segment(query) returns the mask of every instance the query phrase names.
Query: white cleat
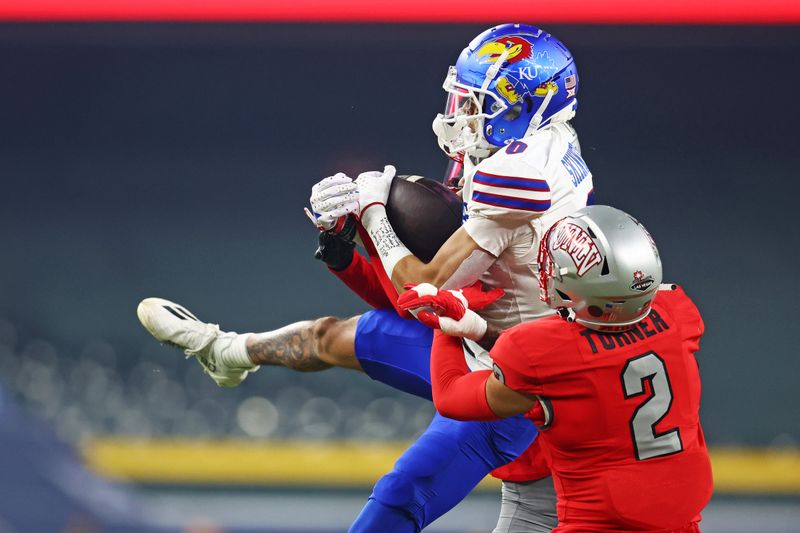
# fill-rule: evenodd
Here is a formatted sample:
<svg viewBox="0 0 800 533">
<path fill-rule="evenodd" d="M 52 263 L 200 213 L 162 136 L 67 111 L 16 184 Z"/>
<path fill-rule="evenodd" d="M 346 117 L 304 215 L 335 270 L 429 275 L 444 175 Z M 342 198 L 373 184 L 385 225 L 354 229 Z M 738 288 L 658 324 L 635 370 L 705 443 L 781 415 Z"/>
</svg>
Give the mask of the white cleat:
<svg viewBox="0 0 800 533">
<path fill-rule="evenodd" d="M 214 341 L 226 337 L 235 337 L 236 333 L 221 332 L 218 325 L 200 322 L 193 314 L 180 305 L 165 299 L 152 297 L 142 300 L 137 307 L 137 315 L 141 323 L 149 333 L 159 341 L 182 349 L 188 357 L 194 356 L 208 375 L 221 387 L 235 387 L 245 379 L 250 371 L 255 371 L 259 367 L 234 368 L 226 365 L 215 355 Z"/>
</svg>

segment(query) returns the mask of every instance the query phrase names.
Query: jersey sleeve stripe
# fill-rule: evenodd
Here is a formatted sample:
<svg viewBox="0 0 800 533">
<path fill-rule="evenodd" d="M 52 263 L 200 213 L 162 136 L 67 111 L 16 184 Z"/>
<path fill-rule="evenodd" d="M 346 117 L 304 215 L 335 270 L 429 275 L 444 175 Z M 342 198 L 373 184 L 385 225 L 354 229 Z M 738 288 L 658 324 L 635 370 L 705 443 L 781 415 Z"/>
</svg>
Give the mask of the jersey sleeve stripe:
<svg viewBox="0 0 800 533">
<path fill-rule="evenodd" d="M 481 172 L 476 172 L 473 178 L 473 182 L 491 186 L 502 187 L 514 189 L 537 191 L 549 192 L 550 188 L 546 180 L 523 178 L 518 177 L 497 175 Z"/>
<path fill-rule="evenodd" d="M 474 191 L 478 192 L 503 196 L 518 198 L 525 200 L 538 201 L 546 201 L 551 199 L 551 193 L 548 191 L 535 191 L 494 186 L 490 186 L 483 184 L 474 182 Z"/>
<path fill-rule="evenodd" d="M 472 200 L 478 203 L 494 206 L 520 210 L 536 212 L 545 212 L 550 208 L 551 204 L 550 200 L 542 201 L 537 201 L 499 195 L 474 191 L 472 196 Z"/>
</svg>

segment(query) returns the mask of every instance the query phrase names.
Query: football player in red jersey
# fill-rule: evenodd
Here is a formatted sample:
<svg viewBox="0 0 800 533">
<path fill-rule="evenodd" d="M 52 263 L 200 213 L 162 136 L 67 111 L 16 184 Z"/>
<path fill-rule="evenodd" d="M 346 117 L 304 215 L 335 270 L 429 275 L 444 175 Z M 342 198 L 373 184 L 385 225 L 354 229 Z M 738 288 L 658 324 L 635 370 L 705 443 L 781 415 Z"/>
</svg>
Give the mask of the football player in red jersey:
<svg viewBox="0 0 800 533">
<path fill-rule="evenodd" d="M 495 370 L 467 372 L 458 336 L 480 337 L 486 333 L 486 323 L 475 313 L 454 303 L 454 291 L 438 291 L 432 286 L 419 286 L 401 296 L 399 304 L 408 309 L 419 309 L 418 318 L 442 330 L 435 335 L 431 364 L 434 400 L 439 412 L 448 417 L 465 420 L 490 420 L 525 412 L 540 427 L 540 440 L 553 471 L 558 501 L 558 526 L 553 532 L 699 532 L 700 512 L 711 498 L 712 484 L 710 463 L 699 419 L 700 377 L 695 356 L 704 328 L 702 318 L 690 298 L 677 286 L 661 286 L 662 270 L 658 251 L 646 229 L 628 214 L 605 205 L 584 208 L 553 226 L 542 241 L 539 252 L 541 299 L 559 312 L 556 316 L 522 324 L 504 332 L 491 351 Z"/>
</svg>

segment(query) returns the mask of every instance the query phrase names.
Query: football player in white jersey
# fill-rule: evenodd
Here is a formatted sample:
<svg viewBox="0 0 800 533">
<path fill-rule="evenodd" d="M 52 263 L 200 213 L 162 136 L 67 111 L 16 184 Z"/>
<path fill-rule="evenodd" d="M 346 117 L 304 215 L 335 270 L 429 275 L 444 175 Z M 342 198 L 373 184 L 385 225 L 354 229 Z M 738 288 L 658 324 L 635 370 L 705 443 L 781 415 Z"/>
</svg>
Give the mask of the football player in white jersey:
<svg viewBox="0 0 800 533">
<path fill-rule="evenodd" d="M 377 251 L 385 271 L 399 292 L 408 283 L 428 282 L 440 287 L 465 287 L 480 278 L 485 286 L 505 289 L 503 299 L 480 312 L 492 326 L 502 330 L 526 320 L 537 319 L 552 312 L 538 300 L 523 296 L 536 294 L 539 282 L 530 275 L 539 238 L 554 222 L 594 201 L 593 178 L 582 158 L 576 132 L 567 122 L 575 115 L 578 77 L 571 55 L 560 41 L 534 27 L 508 24 L 488 30 L 475 38 L 460 56 L 456 66 L 450 68 L 443 87 L 448 94 L 447 113 L 438 115 L 432 124 L 442 150 L 464 164 L 463 198 L 467 200 L 467 221 L 444 245 L 430 263 L 422 263 L 404 246 L 391 227 L 384 209 L 395 170 L 391 165 L 382 172 L 367 172 L 358 177 L 359 216 Z M 339 205 L 345 206 L 353 190 L 347 188 Z M 335 204 L 337 197 L 326 197 L 327 205 Z"/>
<path fill-rule="evenodd" d="M 356 214 L 367 233 L 386 273 L 399 292 L 406 283 L 428 282 L 441 287 L 462 288 L 479 279 L 488 287 L 503 288 L 504 296 L 480 312 L 491 328 L 484 341 L 505 328 L 552 313 L 537 299 L 538 283 L 533 273 L 538 240 L 552 223 L 593 201 L 592 177 L 580 155 L 576 134 L 567 121 L 575 114 L 578 77 L 571 54 L 556 38 L 532 26 L 507 24 L 487 30 L 471 42 L 448 72 L 443 88 L 448 92 L 446 113 L 435 118 L 433 127 L 443 151 L 464 163 L 464 197 L 469 218 L 428 264 L 420 261 L 403 245 L 390 225 L 384 209 L 395 168 L 361 174 L 355 182 L 340 173 L 315 185 L 311 201 L 320 228 L 339 230 L 346 215 Z M 371 377 L 428 398 L 429 394 L 413 391 L 387 374 L 399 375 L 404 383 L 410 374 L 429 385 L 428 359 L 410 352 L 427 353 L 431 336 L 418 330 L 418 325 L 389 311 L 375 311 L 346 320 L 328 318 L 294 324 L 273 332 L 237 335 L 200 322 L 182 306 L 153 297 L 142 302 L 137 310 L 142 323 L 157 339 L 177 345 L 196 358 L 215 381 L 225 387 L 237 384 L 260 365 L 281 365 L 298 370 L 320 370 L 333 365 L 366 371 Z M 488 471 L 516 457 L 536 436 L 527 419 L 510 420 L 510 426 L 469 426 L 437 416 L 428 431 L 379 483 L 351 531 L 418 531 L 459 501 Z M 554 525 L 554 497 L 550 478 L 509 476 L 504 484 L 504 503 L 497 531 L 549 531 Z M 407 344 L 387 365 L 380 365 L 381 350 L 386 351 L 399 330 L 404 337 L 420 337 L 420 350 L 410 350 Z M 468 364 L 472 368 L 492 368 L 487 351 L 474 343 L 465 346 Z M 451 460 L 466 448 L 491 450 L 468 460 L 475 468 Z M 447 470 L 469 472 L 457 484 Z M 448 461 L 423 457 L 440 455 L 447 449 Z M 405 373 L 397 364 L 415 367 Z M 359 341 L 372 336 L 385 341 Z"/>
</svg>

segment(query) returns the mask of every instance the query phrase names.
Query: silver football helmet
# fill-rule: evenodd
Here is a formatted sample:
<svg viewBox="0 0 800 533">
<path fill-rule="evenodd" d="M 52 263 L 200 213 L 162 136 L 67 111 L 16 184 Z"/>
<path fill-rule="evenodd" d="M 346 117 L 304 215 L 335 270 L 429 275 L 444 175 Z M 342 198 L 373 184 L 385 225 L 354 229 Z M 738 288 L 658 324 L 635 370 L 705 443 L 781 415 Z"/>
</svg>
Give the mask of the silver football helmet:
<svg viewBox="0 0 800 533">
<path fill-rule="evenodd" d="M 588 328 L 604 331 L 622 330 L 641 320 L 649 313 L 652 300 L 662 281 L 662 265 L 656 245 L 647 230 L 635 219 L 623 211 L 607 206 L 590 206 L 582 209 L 554 224 L 542 238 L 539 250 L 538 263 L 541 299 L 552 308 L 558 309 L 561 314 Z"/>
</svg>

